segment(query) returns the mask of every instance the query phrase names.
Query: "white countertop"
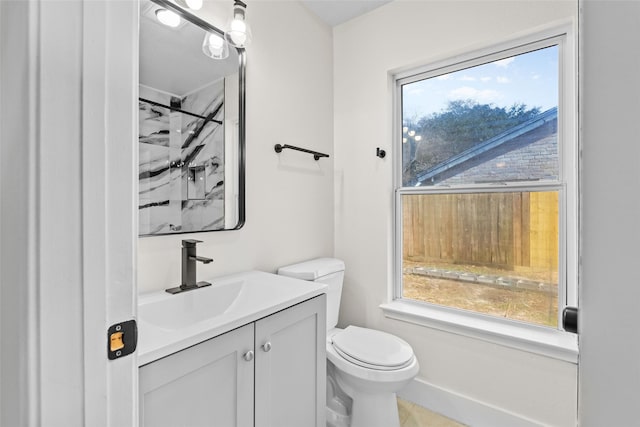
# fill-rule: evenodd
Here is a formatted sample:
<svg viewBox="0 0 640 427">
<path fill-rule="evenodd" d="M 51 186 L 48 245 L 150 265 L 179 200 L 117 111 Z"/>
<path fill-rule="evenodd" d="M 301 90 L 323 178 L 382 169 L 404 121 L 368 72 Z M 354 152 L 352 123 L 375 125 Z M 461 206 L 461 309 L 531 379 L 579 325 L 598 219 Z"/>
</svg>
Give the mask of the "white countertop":
<svg viewBox="0 0 640 427">
<path fill-rule="evenodd" d="M 138 345 L 137 354 L 138 366 L 144 365 L 171 354 L 257 320 L 326 292 L 327 286 L 320 283 L 300 280 L 259 271 L 249 271 L 211 279 L 212 286 L 202 288 L 174 295 L 161 291 L 140 295 L 138 303 Z"/>
</svg>

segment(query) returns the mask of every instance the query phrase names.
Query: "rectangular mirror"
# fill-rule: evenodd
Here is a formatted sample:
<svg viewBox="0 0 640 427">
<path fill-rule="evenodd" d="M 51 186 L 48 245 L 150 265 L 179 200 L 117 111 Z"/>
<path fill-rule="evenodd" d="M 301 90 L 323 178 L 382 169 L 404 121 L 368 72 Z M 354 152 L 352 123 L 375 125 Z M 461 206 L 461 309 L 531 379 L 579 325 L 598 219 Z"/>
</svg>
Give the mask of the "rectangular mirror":
<svg viewBox="0 0 640 427">
<path fill-rule="evenodd" d="M 211 34 L 223 36 L 220 30 L 166 0 L 141 0 L 140 5 L 139 67 L 139 236 L 239 229 L 244 223 L 245 51 L 229 45 L 229 56 L 224 59 L 214 59 L 203 53 L 203 40 Z M 180 21 L 174 28 L 160 23 L 155 12 L 161 9 L 172 11 L 179 16 Z"/>
</svg>

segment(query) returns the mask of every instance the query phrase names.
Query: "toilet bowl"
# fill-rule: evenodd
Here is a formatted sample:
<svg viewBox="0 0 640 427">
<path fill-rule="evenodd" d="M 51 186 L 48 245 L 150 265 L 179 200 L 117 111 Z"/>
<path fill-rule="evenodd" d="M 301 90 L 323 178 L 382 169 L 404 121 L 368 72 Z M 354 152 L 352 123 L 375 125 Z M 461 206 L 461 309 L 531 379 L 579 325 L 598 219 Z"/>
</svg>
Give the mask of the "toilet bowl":
<svg viewBox="0 0 640 427">
<path fill-rule="evenodd" d="M 327 426 L 332 427 L 399 427 L 396 393 L 413 380 L 419 370 L 419 365 L 410 345 L 400 338 L 385 332 L 354 326 L 348 326 L 343 329 L 336 328 L 344 274 L 344 263 L 340 260 L 329 258 L 320 258 L 280 268 L 278 274 L 305 280 L 317 281 L 328 285 L 327 298 L 327 339 L 326 344 L 327 362 Z"/>
</svg>

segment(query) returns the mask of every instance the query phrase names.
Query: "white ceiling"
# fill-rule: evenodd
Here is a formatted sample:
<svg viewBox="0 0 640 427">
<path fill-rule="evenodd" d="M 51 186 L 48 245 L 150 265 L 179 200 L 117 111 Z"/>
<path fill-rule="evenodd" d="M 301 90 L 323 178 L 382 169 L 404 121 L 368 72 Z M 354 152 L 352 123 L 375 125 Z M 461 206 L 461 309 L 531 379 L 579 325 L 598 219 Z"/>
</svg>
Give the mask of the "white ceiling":
<svg viewBox="0 0 640 427">
<path fill-rule="evenodd" d="M 335 26 L 368 12 L 392 1 L 393 0 L 300 0 L 304 5 L 330 26 Z"/>
</svg>

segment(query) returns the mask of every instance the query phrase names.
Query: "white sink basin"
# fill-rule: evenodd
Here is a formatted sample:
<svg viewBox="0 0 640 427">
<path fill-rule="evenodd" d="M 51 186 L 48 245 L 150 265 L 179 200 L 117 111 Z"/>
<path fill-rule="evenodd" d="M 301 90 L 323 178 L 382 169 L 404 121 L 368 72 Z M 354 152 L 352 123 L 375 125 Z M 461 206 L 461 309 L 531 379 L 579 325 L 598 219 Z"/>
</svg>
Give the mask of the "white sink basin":
<svg viewBox="0 0 640 427">
<path fill-rule="evenodd" d="M 138 366 L 143 365 L 229 331 L 326 292 L 326 285 L 310 282 L 258 271 L 251 271 L 207 280 L 213 285 L 202 288 L 173 295 L 163 291 L 140 295 L 138 305 L 139 341 L 138 352 Z"/>
<path fill-rule="evenodd" d="M 229 310 L 237 299 L 246 282 L 241 280 L 214 285 L 174 295 L 168 298 L 159 299 L 152 302 L 140 303 L 138 315 L 140 319 L 160 328 L 171 330 L 182 328 L 223 314 Z"/>
</svg>

